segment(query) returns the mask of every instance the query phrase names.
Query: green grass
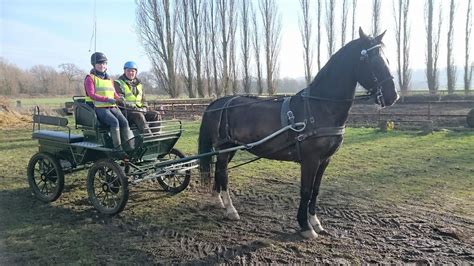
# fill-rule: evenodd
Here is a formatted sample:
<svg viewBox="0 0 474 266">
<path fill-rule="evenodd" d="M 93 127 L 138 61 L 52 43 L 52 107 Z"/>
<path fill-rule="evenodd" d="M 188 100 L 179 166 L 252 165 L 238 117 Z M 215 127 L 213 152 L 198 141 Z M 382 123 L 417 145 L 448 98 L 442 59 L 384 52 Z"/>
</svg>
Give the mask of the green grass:
<svg viewBox="0 0 474 266">
<path fill-rule="evenodd" d="M 65 102 L 71 102 L 72 100 L 72 96 L 70 97 L 56 97 L 38 98 L 34 97 L 24 98 L 11 98 L 10 101 L 11 106 L 14 107 L 16 106 L 18 100 L 21 101 L 22 108 L 23 107 L 32 107 L 37 105 L 41 107 L 62 108 L 64 107 Z"/>
<path fill-rule="evenodd" d="M 36 141 L 31 140 L 31 129 L 0 130 L 0 250 L 4 246 L 3 252 L 17 264 L 35 263 L 42 264 L 70 263 L 87 264 L 109 263 L 114 264 L 142 264 L 134 258 L 148 258 L 145 247 L 151 243 L 143 243 L 143 247 L 136 246 L 139 228 L 134 231 L 120 229 L 121 224 L 137 223 L 160 224 L 172 228 L 176 213 L 185 206 L 190 206 L 200 199 L 192 193 L 181 193 L 173 198 L 161 193 L 132 191 L 134 200 L 129 201 L 130 207 L 120 216 L 118 226 L 115 220 L 98 215 L 88 202 L 85 188 L 86 170 L 66 176 L 65 190 L 59 200 L 48 205 L 40 203 L 32 197 L 26 180 L 26 168 L 28 161 L 37 150 Z M 322 184 L 321 196 L 328 199 L 337 194 L 346 193 L 382 204 L 404 204 L 430 207 L 442 212 L 474 219 L 474 134 L 445 131 L 427 135 L 410 132 L 393 131 L 386 133 L 367 128 L 348 128 L 345 137 L 344 144 L 332 159 Z M 231 170 L 229 174 L 231 188 L 252 189 L 252 185 L 262 179 L 273 179 L 296 186 L 299 182 L 299 168 L 296 163 L 262 160 Z M 176 146 L 188 155 L 196 154 L 199 122 L 184 122 L 185 132 Z M 238 152 L 235 158 L 236 164 L 252 157 L 244 152 Z M 210 230 L 216 230 L 215 223 L 210 222 L 197 225 Z"/>
</svg>

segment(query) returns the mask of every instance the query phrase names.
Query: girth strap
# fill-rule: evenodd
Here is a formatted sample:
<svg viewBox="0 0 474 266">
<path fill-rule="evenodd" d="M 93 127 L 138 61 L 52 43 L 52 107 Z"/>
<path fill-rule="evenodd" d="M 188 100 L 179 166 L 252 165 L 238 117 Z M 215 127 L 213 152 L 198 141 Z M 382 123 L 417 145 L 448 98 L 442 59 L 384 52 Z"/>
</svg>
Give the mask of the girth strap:
<svg viewBox="0 0 474 266">
<path fill-rule="evenodd" d="M 344 135 L 345 131 L 345 126 L 341 126 L 339 127 L 322 127 L 316 128 L 311 131 L 304 131 L 306 132 L 300 134 L 296 137 L 297 141 L 301 142 L 310 137 L 316 137 L 335 136 L 339 136 Z"/>
</svg>

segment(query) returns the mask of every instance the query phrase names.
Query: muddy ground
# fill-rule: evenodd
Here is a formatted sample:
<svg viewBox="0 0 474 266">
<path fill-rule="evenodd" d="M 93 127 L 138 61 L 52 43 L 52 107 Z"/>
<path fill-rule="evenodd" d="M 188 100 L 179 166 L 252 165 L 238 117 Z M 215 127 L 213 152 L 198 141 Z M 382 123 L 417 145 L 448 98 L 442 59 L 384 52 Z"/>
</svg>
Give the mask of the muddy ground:
<svg viewBox="0 0 474 266">
<path fill-rule="evenodd" d="M 396 205 L 386 202 L 374 202 L 332 185 L 323 184 L 317 213 L 326 231 L 314 240 L 306 240 L 300 237 L 295 217 L 299 199 L 297 182 L 283 181 L 268 177 L 256 179 L 252 188 L 233 191 L 232 196 L 235 205 L 242 219 L 234 222 L 223 217 L 224 210 L 214 207 L 208 192 L 193 184 L 186 192 L 173 196 L 173 200 L 180 203 L 171 207 L 168 201 L 170 196 L 154 185 L 139 185 L 131 188 L 131 196 L 124 212 L 113 218 L 99 215 L 84 198 L 65 191 L 57 206 L 44 205 L 26 196 L 24 204 L 34 209 L 43 209 L 45 215 L 49 215 L 73 228 L 99 227 L 102 234 L 84 235 L 90 245 L 95 245 L 95 254 L 102 254 L 104 263 L 118 263 L 122 258 L 137 263 L 172 264 L 214 264 L 218 263 L 245 264 L 275 263 L 279 264 L 308 263 L 350 264 L 357 263 L 432 263 L 447 264 L 474 263 L 474 220 L 469 217 L 460 217 L 439 211 L 436 206 L 424 206 L 410 204 Z M 20 252 L 0 255 L 1 264 L 31 263 L 31 259 L 24 261 Z M 60 262 L 65 260 L 51 258 L 51 262 Z M 65 190 L 74 190 L 73 186 Z"/>
</svg>

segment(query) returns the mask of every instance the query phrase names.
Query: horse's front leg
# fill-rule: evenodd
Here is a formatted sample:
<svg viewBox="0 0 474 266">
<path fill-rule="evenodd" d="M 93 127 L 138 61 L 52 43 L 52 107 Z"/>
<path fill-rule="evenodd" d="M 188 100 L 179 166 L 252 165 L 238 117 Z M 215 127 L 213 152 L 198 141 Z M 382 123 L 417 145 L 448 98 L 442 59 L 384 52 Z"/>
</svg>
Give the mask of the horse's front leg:
<svg viewBox="0 0 474 266">
<path fill-rule="evenodd" d="M 229 154 L 222 154 L 217 156 L 216 164 L 215 183 L 215 188 L 218 199 L 218 201 L 220 200 L 226 210 L 225 215 L 228 218 L 232 220 L 239 220 L 240 217 L 237 211 L 233 205 L 229 192 L 228 187 L 228 172 L 227 167 L 234 154 L 235 153 Z"/>
<path fill-rule="evenodd" d="M 308 204 L 310 200 L 312 193 L 314 181 L 317 169 L 319 169 L 319 161 L 315 165 L 314 161 L 303 161 L 301 164 L 301 172 L 300 203 L 297 216 L 298 222 L 301 228 L 301 235 L 306 238 L 315 238 L 319 235 L 314 231 L 312 226 L 309 222 L 308 217 Z"/>
<path fill-rule="evenodd" d="M 308 218 L 310 223 L 316 231 L 317 232 L 319 233 L 324 231 L 324 229 L 321 225 L 320 221 L 316 215 L 316 200 L 319 193 L 320 186 L 322 178 L 326 168 L 328 165 L 330 160 L 328 159 L 321 163 L 317 172 L 314 182 L 311 200 L 310 200 L 308 212 L 309 212 L 309 218 Z"/>
</svg>

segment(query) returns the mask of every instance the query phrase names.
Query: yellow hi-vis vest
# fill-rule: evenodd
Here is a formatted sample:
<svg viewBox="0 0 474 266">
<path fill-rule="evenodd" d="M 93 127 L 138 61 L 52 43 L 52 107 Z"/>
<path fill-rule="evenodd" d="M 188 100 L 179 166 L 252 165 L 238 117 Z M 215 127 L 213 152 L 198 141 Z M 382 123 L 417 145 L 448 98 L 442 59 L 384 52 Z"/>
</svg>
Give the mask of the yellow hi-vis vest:
<svg viewBox="0 0 474 266">
<path fill-rule="evenodd" d="M 143 98 L 143 94 L 142 85 L 138 83 L 137 88 L 138 94 L 136 95 L 133 94 L 131 89 L 127 83 L 125 81 L 118 79 L 117 82 L 121 85 L 124 90 L 124 99 L 127 104 L 135 106 L 139 108 L 143 107 L 143 103 L 142 102 Z"/>
<path fill-rule="evenodd" d="M 101 96 L 103 96 L 109 98 L 114 99 L 115 89 L 113 85 L 113 83 L 111 79 L 102 79 L 92 74 L 90 74 L 90 75 L 94 82 L 95 90 L 95 94 Z M 86 102 L 93 102 L 95 107 L 100 107 L 98 108 L 107 107 L 116 107 L 116 103 L 112 103 L 96 101 L 91 98 L 87 96 L 85 97 Z"/>
</svg>

